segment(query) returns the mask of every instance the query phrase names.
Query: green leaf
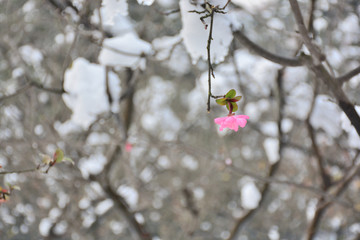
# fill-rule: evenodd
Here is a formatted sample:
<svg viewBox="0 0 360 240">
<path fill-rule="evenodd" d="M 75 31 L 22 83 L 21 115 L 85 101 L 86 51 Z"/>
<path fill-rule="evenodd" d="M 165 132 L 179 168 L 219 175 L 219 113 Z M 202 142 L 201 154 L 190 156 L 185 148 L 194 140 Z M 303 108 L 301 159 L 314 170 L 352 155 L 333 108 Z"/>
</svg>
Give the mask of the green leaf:
<svg viewBox="0 0 360 240">
<path fill-rule="evenodd" d="M 57 149 L 56 150 L 56 151 L 54 155 L 54 160 L 58 163 L 62 161 L 63 161 L 64 155 L 63 151 L 59 148 Z"/>
<path fill-rule="evenodd" d="M 13 185 L 9 183 L 6 183 L 7 187 L 11 190 L 19 190 L 20 192 L 21 188 L 17 185 Z"/>
<path fill-rule="evenodd" d="M 75 164 L 73 160 L 71 158 L 67 157 L 66 157 L 62 160 L 68 162 L 70 162 L 73 166 Z"/>
<path fill-rule="evenodd" d="M 231 99 L 237 100 L 235 102 L 239 101 L 240 99 L 241 101 L 242 96 L 237 96 Z"/>
<path fill-rule="evenodd" d="M 236 112 L 238 110 L 238 106 L 235 102 L 231 102 L 231 103 L 233 107 L 233 112 Z"/>
<path fill-rule="evenodd" d="M 48 165 L 52 160 L 52 158 L 50 156 L 43 154 L 40 153 L 39 155 L 42 159 L 42 163 L 46 165 Z"/>
<path fill-rule="evenodd" d="M 12 184 L 11 189 L 20 191 L 22 189 L 17 185 L 13 185 Z"/>
<path fill-rule="evenodd" d="M 226 105 L 226 98 L 219 98 L 221 99 L 216 99 L 216 103 L 220 105 Z"/>
<path fill-rule="evenodd" d="M 230 99 L 235 97 L 236 95 L 236 91 L 233 89 L 230 90 L 230 92 L 229 90 L 225 96 L 225 98 L 226 98 Z"/>
</svg>

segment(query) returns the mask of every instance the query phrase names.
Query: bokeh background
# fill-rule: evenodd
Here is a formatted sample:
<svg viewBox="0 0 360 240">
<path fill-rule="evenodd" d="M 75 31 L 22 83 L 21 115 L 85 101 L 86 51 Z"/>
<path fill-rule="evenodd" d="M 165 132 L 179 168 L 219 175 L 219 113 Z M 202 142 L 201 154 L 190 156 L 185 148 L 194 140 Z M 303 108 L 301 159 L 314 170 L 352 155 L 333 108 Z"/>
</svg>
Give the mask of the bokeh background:
<svg viewBox="0 0 360 240">
<path fill-rule="evenodd" d="M 13 190 L 9 199 L 0 205 L 0 239 L 44 239 L 154 239 L 272 239 L 360 239 L 359 157 L 360 139 L 355 130 L 337 104 L 328 87 L 306 67 L 286 67 L 266 60 L 241 44 L 232 34 L 239 29 L 255 43 L 273 53 L 290 58 L 309 53 L 303 45 L 288 0 L 233 0 L 225 9 L 225 14 L 215 12 L 211 58 L 215 77 L 212 81 L 212 94 L 223 95 L 232 88 L 242 97 L 237 114 L 245 114 L 250 117 L 247 126 L 237 132 L 226 130 L 220 132 L 214 122 L 214 118 L 226 116 L 228 111 L 211 100 L 211 112 L 207 113 L 208 75 L 207 48 L 209 31 L 199 19 L 206 14 L 189 13 L 190 10 L 204 11 L 201 1 L 149 0 L 137 1 L 115 0 L 90 1 L 80 0 L 0 0 L 0 186 L 5 189 L 7 183 L 19 186 L 21 191 Z M 299 2 L 307 28 L 315 43 L 326 56 L 328 69 L 337 77 L 359 66 L 360 47 L 360 2 L 349 0 L 311 0 Z M 46 174 L 35 169 L 41 162 L 41 154 L 51 155 L 60 147 L 76 164 L 56 163 Z M 360 104 L 359 91 L 360 77 L 355 75 L 342 83 L 342 88 L 353 104 Z M 208 1 L 213 6 L 225 6 L 227 0 Z"/>
</svg>

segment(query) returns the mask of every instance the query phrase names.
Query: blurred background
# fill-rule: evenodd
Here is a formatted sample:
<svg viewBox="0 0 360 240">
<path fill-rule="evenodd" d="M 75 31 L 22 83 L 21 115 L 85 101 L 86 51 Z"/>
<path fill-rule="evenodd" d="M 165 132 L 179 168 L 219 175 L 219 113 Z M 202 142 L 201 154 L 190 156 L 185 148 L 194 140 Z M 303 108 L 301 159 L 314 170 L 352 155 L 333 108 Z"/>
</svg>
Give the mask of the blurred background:
<svg viewBox="0 0 360 240">
<path fill-rule="evenodd" d="M 90 1 L 80 0 L 0 0 L 0 186 L 7 190 L 7 184 L 20 186 L 21 190 L 13 190 L 6 202 L 0 203 L 0 239 L 108 239 L 242 239 L 327 239 L 360 239 L 360 194 L 359 163 L 360 138 L 325 85 L 306 67 L 285 67 L 258 56 L 241 44 L 232 34 L 239 29 L 250 39 L 270 52 L 291 58 L 308 51 L 301 43 L 289 2 L 285 0 L 230 1 L 223 13 L 215 13 L 210 58 L 215 76 L 212 80 L 212 94 L 223 95 L 232 88 L 242 97 L 237 114 L 249 115 L 248 125 L 236 132 L 229 130 L 219 131 L 214 118 L 227 116 L 228 111 L 211 100 L 211 112 L 207 113 L 208 75 L 207 48 L 209 31 L 199 19 L 208 13 L 190 13 L 191 9 L 203 12 L 202 1 L 149 0 L 137 1 L 115 0 Z M 340 76 L 359 66 L 360 47 L 359 1 L 313 0 L 299 2 L 309 33 L 327 58 L 329 67 L 335 76 Z M 53 155 L 58 147 L 76 164 L 59 163 L 50 168 L 49 173 L 36 169 L 42 160 L 41 154 Z M 343 82 L 342 88 L 352 103 L 360 104 L 359 86 L 360 76 L 356 76 Z M 215 0 L 209 4 L 223 6 L 229 1 Z M 210 16 L 203 21 L 210 25 Z"/>
</svg>

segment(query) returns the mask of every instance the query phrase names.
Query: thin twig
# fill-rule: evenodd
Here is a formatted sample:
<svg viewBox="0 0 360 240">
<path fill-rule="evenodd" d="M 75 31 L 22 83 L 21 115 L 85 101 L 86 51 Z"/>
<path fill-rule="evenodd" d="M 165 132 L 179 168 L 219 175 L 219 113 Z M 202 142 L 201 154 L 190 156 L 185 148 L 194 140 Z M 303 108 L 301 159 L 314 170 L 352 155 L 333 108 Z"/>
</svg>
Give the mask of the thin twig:
<svg viewBox="0 0 360 240">
<path fill-rule="evenodd" d="M 20 170 L 4 171 L 0 171 L 0 175 L 10 174 L 15 173 L 19 174 L 21 173 L 34 172 L 38 170 L 38 168 L 32 168 L 30 169 Z"/>
<path fill-rule="evenodd" d="M 19 89 L 15 92 L 12 94 L 7 95 L 3 96 L 0 97 L 0 104 L 3 101 L 10 99 L 17 96 L 21 94 L 30 88 L 31 86 L 32 85 L 28 84 L 23 87 Z"/>
<path fill-rule="evenodd" d="M 315 80 L 314 95 L 312 99 L 311 106 L 306 119 L 305 121 L 308 131 L 312 144 L 312 148 L 315 155 L 315 157 L 320 173 L 322 181 L 322 186 L 323 190 L 327 190 L 331 185 L 332 184 L 331 179 L 327 172 L 325 170 L 325 165 L 324 160 L 321 154 L 317 144 L 316 141 L 315 132 L 310 122 L 310 119 L 314 109 L 315 103 L 316 98 L 318 90 L 318 85 L 316 81 Z"/>
<path fill-rule="evenodd" d="M 289 0 L 291 7 L 293 13 L 298 27 L 298 29 L 306 47 L 307 47 L 311 54 L 315 59 L 318 63 L 320 63 L 326 59 L 324 55 L 320 52 L 319 48 L 312 43 L 312 39 L 309 37 L 309 33 L 304 23 L 303 19 L 297 0 Z"/>
<path fill-rule="evenodd" d="M 210 99 L 212 95 L 211 90 L 211 77 L 214 77 L 215 79 L 215 76 L 213 72 L 213 68 L 211 62 L 211 53 L 210 51 L 212 38 L 213 24 L 214 11 L 211 11 L 210 16 L 211 20 L 210 21 L 209 38 L 208 36 L 207 46 L 208 70 L 208 96 L 207 107 L 207 111 L 210 112 Z"/>
<path fill-rule="evenodd" d="M 263 183 L 271 184 L 275 184 L 284 185 L 295 188 L 305 190 L 323 198 L 327 200 L 326 201 L 335 203 L 346 208 L 351 209 L 355 212 L 360 214 L 360 212 L 357 210 L 353 208 L 353 204 L 351 204 L 345 201 L 338 199 L 338 197 L 336 194 L 332 194 L 325 192 L 321 189 L 314 187 L 310 185 L 306 185 L 301 183 L 296 182 L 287 180 L 282 180 L 272 177 L 264 177 L 250 171 L 249 171 L 232 166 L 227 169 L 229 169 L 233 172 L 238 175 L 243 175 L 248 176 L 252 178 L 256 181 L 265 182 Z"/>
<path fill-rule="evenodd" d="M 60 95 L 64 93 L 65 93 L 67 92 L 63 89 L 52 88 L 46 87 L 42 84 L 34 81 L 29 81 L 29 83 L 30 85 L 47 92 L 58 94 L 60 94 Z"/>
<path fill-rule="evenodd" d="M 178 9 L 169 10 L 167 11 L 163 11 L 163 12 L 157 9 L 155 10 L 158 12 L 163 15 L 167 16 L 172 14 L 180 12 L 180 11 L 179 7 Z"/>
<path fill-rule="evenodd" d="M 320 199 L 313 218 L 308 228 L 307 233 L 306 240 L 311 240 L 315 237 L 316 231 L 320 224 L 320 221 L 322 217 L 325 213 L 328 208 L 333 204 L 333 202 L 323 197 Z M 354 177 L 358 175 L 360 171 L 360 164 L 358 164 L 354 170 L 349 172 L 348 174 L 334 192 L 333 196 L 337 198 L 339 198 L 354 178 Z"/>
<path fill-rule="evenodd" d="M 344 83 L 348 81 L 352 78 L 360 73 L 360 66 L 358 66 L 358 67 L 343 75 L 336 78 L 336 80 L 343 84 Z"/>
</svg>

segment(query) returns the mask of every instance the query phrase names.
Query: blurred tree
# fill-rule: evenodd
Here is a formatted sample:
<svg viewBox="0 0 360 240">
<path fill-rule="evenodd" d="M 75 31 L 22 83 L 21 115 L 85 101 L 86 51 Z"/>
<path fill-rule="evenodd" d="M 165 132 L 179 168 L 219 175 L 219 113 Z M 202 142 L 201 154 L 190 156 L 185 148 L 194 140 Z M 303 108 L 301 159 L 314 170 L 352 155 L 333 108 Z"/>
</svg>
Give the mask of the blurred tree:
<svg viewBox="0 0 360 240">
<path fill-rule="evenodd" d="M 359 1 L 313 0 L 306 2 L 294 0 L 208 0 L 140 0 L 136 1 L 116 0 L 89 1 L 81 0 L 0 0 L 0 239 L 273 239 L 359 239 L 360 235 L 360 160 L 359 75 L 360 5 Z M 232 122 L 224 122 L 227 114 L 249 115 L 246 128 L 219 130 L 213 119 L 223 127 L 237 128 L 247 122 L 245 117 L 239 122 L 231 115 Z M 76 164 L 54 164 L 71 158 Z"/>
</svg>

